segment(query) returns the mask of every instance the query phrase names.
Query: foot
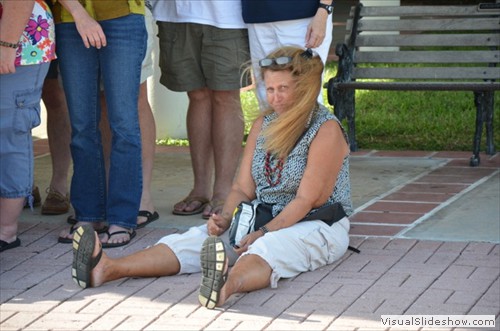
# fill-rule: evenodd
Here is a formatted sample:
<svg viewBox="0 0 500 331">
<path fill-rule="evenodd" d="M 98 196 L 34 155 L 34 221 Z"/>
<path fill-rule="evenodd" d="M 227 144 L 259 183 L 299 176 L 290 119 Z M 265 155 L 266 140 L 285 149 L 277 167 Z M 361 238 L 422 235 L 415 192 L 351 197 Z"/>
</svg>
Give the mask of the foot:
<svg viewBox="0 0 500 331">
<path fill-rule="evenodd" d="M 72 243 L 73 239 L 74 232 L 81 226 L 88 224 L 92 225 L 95 231 L 99 233 L 105 232 L 107 230 L 107 226 L 104 223 L 100 222 L 78 222 L 77 220 L 77 222 L 73 224 L 68 228 L 67 228 L 60 232 L 58 239 L 59 244 L 60 243 Z"/>
<path fill-rule="evenodd" d="M 207 198 L 195 196 L 189 196 L 174 205 L 173 214 L 178 215 L 192 215 L 201 213 L 205 207 L 209 202 Z"/>
<path fill-rule="evenodd" d="M 128 244 L 136 235 L 135 230 L 122 227 L 115 225 L 111 225 L 107 231 L 103 234 L 101 239 L 102 247 L 105 248 L 120 247 Z"/>
<path fill-rule="evenodd" d="M 137 221 L 137 227 L 135 228 L 139 229 L 143 228 L 149 224 L 159 219 L 159 215 L 158 212 L 154 211 L 155 212 L 150 212 L 146 210 L 139 210 Z"/>
<path fill-rule="evenodd" d="M 73 242 L 73 255 L 72 276 L 76 283 L 82 288 L 93 287 L 97 287 L 103 284 L 105 281 L 104 271 L 106 262 L 108 259 L 107 255 L 103 252 L 98 235 L 89 225 L 83 227 L 79 227 L 76 231 L 75 238 Z"/>
<path fill-rule="evenodd" d="M 13 240 L 8 242 L 3 240 L 0 240 L 0 252 L 18 247 L 21 245 L 21 242 L 19 238 L 17 236 L 16 239 Z"/>
<path fill-rule="evenodd" d="M 199 300 L 200 304 L 210 309 L 223 305 L 225 301 L 225 296 L 224 285 L 226 281 L 228 272 L 228 260 L 226 256 L 224 245 L 221 239 L 215 236 L 209 236 L 204 242 L 202 246 L 200 257 L 202 272 L 202 278 L 199 293 Z"/>
<path fill-rule="evenodd" d="M 150 220 L 149 214 L 150 215 L 156 214 L 155 213 L 155 209 L 156 211 L 154 204 L 150 195 L 143 192 L 140 203 L 138 216 L 136 221 L 138 226 Z"/>
<path fill-rule="evenodd" d="M 208 205 L 205 208 L 203 212 L 202 217 L 205 219 L 209 219 L 212 214 L 219 214 L 222 212 L 225 201 L 224 199 L 212 199 Z"/>
<path fill-rule="evenodd" d="M 68 194 L 63 195 L 63 194 L 49 187 L 46 191 L 48 194 L 42 206 L 41 211 L 42 215 L 56 215 L 68 213 L 70 206 L 69 198 Z"/>
</svg>

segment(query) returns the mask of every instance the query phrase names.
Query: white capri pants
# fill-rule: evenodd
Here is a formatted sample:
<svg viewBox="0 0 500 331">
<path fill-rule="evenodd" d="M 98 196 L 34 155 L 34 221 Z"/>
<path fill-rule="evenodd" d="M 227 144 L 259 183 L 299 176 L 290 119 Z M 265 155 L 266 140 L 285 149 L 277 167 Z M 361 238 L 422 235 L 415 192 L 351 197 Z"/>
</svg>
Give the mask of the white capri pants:
<svg viewBox="0 0 500 331">
<path fill-rule="evenodd" d="M 258 255 L 266 261 L 272 269 L 272 273 L 270 281 L 271 287 L 276 288 L 279 278 L 290 278 L 307 271 L 311 271 L 332 263 L 341 258 L 347 250 L 349 242 L 349 219 L 345 216 L 343 219 L 329 226 L 322 221 L 307 221 L 298 223 L 290 227 L 268 233 L 256 240 L 242 256 L 250 254 Z M 187 232 L 180 234 L 171 234 L 160 239 L 157 244 L 165 244 L 174 252 L 180 263 L 180 274 L 200 272 L 200 256 L 202 243 L 208 236 L 206 224 L 196 227 L 191 227 Z M 229 243 L 228 230 L 221 237 L 225 245 L 227 255 L 229 259 L 229 265 L 233 266 L 239 257 Z"/>
<path fill-rule="evenodd" d="M 307 28 L 313 18 L 305 18 L 303 19 L 291 20 L 265 23 L 247 24 L 252 65 L 256 86 L 256 92 L 261 110 L 265 109 L 268 107 L 265 87 L 260 74 L 260 70 L 259 61 L 264 58 L 273 51 L 284 46 L 295 46 L 305 48 Z M 330 15 L 327 21 L 326 34 L 322 44 L 318 47 L 313 49 L 321 58 L 325 65 L 328 56 L 330 47 L 333 37 L 333 23 Z M 318 97 L 318 102 L 323 104 L 323 99 L 321 91 Z"/>
</svg>

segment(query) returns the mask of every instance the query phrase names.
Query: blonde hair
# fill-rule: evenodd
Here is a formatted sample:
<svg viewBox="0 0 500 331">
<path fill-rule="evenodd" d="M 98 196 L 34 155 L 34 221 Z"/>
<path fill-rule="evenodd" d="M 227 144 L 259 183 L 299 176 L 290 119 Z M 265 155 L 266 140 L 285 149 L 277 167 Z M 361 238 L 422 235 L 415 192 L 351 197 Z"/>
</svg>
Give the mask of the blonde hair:
<svg viewBox="0 0 500 331">
<path fill-rule="evenodd" d="M 319 55 L 305 56 L 304 49 L 296 47 L 282 47 L 268 55 L 268 58 L 291 57 L 292 59 L 290 63 L 283 65 L 273 65 L 261 68 L 261 76 L 265 78 L 265 73 L 269 71 L 290 71 L 295 82 L 295 92 L 291 103 L 292 107 L 277 117 L 262 133 L 265 139 L 265 146 L 268 151 L 282 159 L 285 159 L 293 149 L 297 142 L 304 132 L 310 119 L 311 113 L 317 106 L 317 98 L 321 88 L 321 78 L 324 66 Z M 272 113 L 274 109 L 268 109 L 263 113 L 265 115 Z"/>
</svg>

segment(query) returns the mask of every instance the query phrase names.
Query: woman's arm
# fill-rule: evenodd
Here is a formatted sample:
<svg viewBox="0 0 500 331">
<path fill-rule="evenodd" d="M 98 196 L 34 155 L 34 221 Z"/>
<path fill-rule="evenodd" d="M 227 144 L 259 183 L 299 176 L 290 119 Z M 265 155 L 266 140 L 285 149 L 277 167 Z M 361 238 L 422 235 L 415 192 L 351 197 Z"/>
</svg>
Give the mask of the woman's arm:
<svg viewBox="0 0 500 331">
<path fill-rule="evenodd" d="M 315 15 L 311 20 L 309 24 L 305 38 L 307 48 L 314 48 L 318 47 L 322 44 L 326 34 L 327 20 L 332 19 L 328 12 L 325 9 L 319 8 L 318 9 Z M 327 4 L 328 0 L 324 3 Z"/>
<path fill-rule="evenodd" d="M 99 23 L 91 17 L 79 1 L 71 0 L 58 0 L 61 4 L 72 16 L 75 22 L 77 30 L 82 38 L 84 44 L 86 48 L 95 47 L 99 49 L 106 46 L 107 43 L 105 35 Z"/>
<path fill-rule="evenodd" d="M 252 160 L 255 149 L 257 137 L 261 129 L 263 118 L 259 117 L 254 123 L 249 133 L 246 144 L 240 164 L 238 174 L 227 197 L 221 214 L 212 216 L 207 223 L 209 235 L 219 235 L 226 231 L 229 227 L 231 222 L 234 210 L 240 202 L 254 200 L 256 195 L 255 192 L 256 187 L 251 172 Z"/>
<path fill-rule="evenodd" d="M 2 1 L 3 11 L 2 17 L 0 20 L 0 40 L 6 43 L 17 45 L 29 19 L 33 10 L 35 1 L 33 0 L 28 0 L 24 1 Z M 17 48 L 5 46 L 0 46 L 0 74 L 15 73 L 15 60 Z"/>
</svg>

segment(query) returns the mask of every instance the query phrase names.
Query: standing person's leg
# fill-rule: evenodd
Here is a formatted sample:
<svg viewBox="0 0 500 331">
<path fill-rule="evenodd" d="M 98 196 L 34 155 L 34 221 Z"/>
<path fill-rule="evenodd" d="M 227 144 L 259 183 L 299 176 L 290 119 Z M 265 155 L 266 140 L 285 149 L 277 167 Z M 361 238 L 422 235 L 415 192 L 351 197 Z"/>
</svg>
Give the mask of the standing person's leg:
<svg viewBox="0 0 500 331">
<path fill-rule="evenodd" d="M 212 115 L 211 92 L 206 86 L 206 79 L 202 70 L 202 25 L 187 23 L 174 23 L 157 21 L 160 51 L 160 58 L 159 62 L 162 74 L 159 82 L 169 89 L 178 92 L 187 91 L 189 102 L 186 121 L 187 130 L 190 146 L 191 163 L 194 176 L 194 185 L 186 198 L 175 204 L 172 213 L 178 215 L 191 215 L 201 213 L 211 197 L 211 191 L 213 171 L 213 153 L 211 131 Z"/>
<path fill-rule="evenodd" d="M 34 160 L 31 130 L 40 124 L 40 108 L 41 92 L 44 79 L 49 67 L 49 63 L 16 67 L 16 73 L 0 75 L 0 126 L 0 252 L 20 245 L 20 241 L 17 236 L 18 226 L 18 220 L 23 208 L 25 198 L 31 194 L 33 179 L 33 166 Z"/>
<path fill-rule="evenodd" d="M 139 117 L 139 121 L 141 132 L 142 158 L 143 178 L 143 186 L 140 205 L 138 213 L 137 222 L 138 229 L 160 218 L 158 214 L 155 210 L 151 192 L 151 185 L 156 143 L 156 125 L 148 98 L 147 80 L 153 73 L 152 51 L 154 47 L 153 17 L 149 9 L 146 9 L 145 15 L 145 19 L 147 34 L 147 48 L 145 57 L 142 63 L 141 74 L 141 81 L 138 104 Z M 109 159 L 111 147 L 111 134 L 107 114 L 107 108 L 104 93 L 102 93 L 101 98 L 102 117 L 101 118 L 101 132 L 103 139 L 103 144 L 107 175 L 109 172 Z"/>
<path fill-rule="evenodd" d="M 194 179 L 194 186 L 188 196 L 193 198 L 193 201 L 187 200 L 179 203 L 174 206 L 174 214 L 181 211 L 188 214 L 193 213 L 200 213 L 207 202 L 211 194 L 211 189 L 213 174 L 213 150 L 211 133 L 212 113 L 212 98 L 211 91 L 206 88 L 203 88 L 188 92 L 189 103 L 186 120 L 192 168 Z"/>
<path fill-rule="evenodd" d="M 147 89 L 147 79 L 140 86 L 138 102 L 138 113 L 141 132 L 143 182 L 140 206 L 138 211 L 137 224 L 138 228 L 143 227 L 160 217 L 155 210 L 151 192 L 151 184 L 155 153 L 156 139 L 156 129 L 154 117 L 148 100 Z M 101 102 L 102 113 L 100 127 L 103 142 L 103 146 L 106 168 L 107 178 L 109 178 L 109 161 L 111 150 L 111 135 L 108 118 L 106 100 L 102 91 Z"/>
<path fill-rule="evenodd" d="M 140 85 L 139 100 L 139 121 L 141 132 L 142 158 L 143 182 L 142 192 L 137 223 L 138 227 L 142 227 L 145 226 L 145 222 L 151 222 L 158 218 L 159 216 L 155 209 L 152 197 L 151 188 L 152 177 L 154 162 L 156 142 L 156 129 L 155 120 L 148 100 L 147 89 L 147 79 Z"/>
<path fill-rule="evenodd" d="M 244 124 L 240 98 L 240 88 L 245 86 L 249 83 L 244 70 L 244 65 L 250 58 L 248 42 L 248 34 L 246 29 L 221 29 L 210 26 L 204 26 L 202 63 L 207 85 L 211 92 L 211 122 L 206 124 L 210 128 L 209 132 L 212 145 L 215 174 L 210 204 L 203 210 L 203 218 L 208 219 L 212 213 L 220 213 L 227 195 L 230 191 L 242 151 L 242 144 L 244 133 Z"/>
<path fill-rule="evenodd" d="M 215 178 L 210 206 L 206 208 L 203 214 L 204 218 L 208 218 L 213 213 L 217 213 L 221 212 L 225 199 L 229 193 L 239 162 L 240 157 L 242 150 L 242 144 L 244 133 L 244 124 L 241 106 L 239 89 L 231 91 L 212 91 L 213 98 L 212 123 L 212 140 L 215 168 Z"/>
<path fill-rule="evenodd" d="M 106 237 L 102 239 L 104 247 L 114 247 L 126 244 L 134 237 L 142 189 L 141 135 L 138 117 L 138 102 L 141 66 L 145 54 L 147 35 L 144 22 L 144 16 L 131 14 L 127 16 L 100 22 L 108 41 L 107 46 L 99 50 L 101 69 L 106 99 L 108 119 L 111 131 L 111 147 L 108 186 L 107 220 L 110 225 L 109 231 Z"/>
<path fill-rule="evenodd" d="M 70 194 L 71 203 L 75 211 L 75 218 L 79 223 L 86 222 L 93 223 L 95 227 L 103 228 L 100 222 L 106 219 L 106 207 L 107 203 L 106 180 L 100 130 L 99 126 L 101 111 L 99 101 L 99 50 L 92 47 L 87 49 L 84 45 L 74 23 L 56 24 L 56 33 L 58 37 L 58 51 L 60 68 L 70 117 L 71 129 L 71 151 L 73 162 L 73 174 L 71 183 Z M 72 243 L 73 233 L 77 226 L 73 226 L 61 232 L 58 242 Z"/>
<path fill-rule="evenodd" d="M 51 63 L 52 76 L 46 78 L 44 82 L 42 93 L 42 99 L 45 105 L 47 113 L 47 133 L 52 164 L 52 176 L 48 190 L 48 194 L 41 208 L 41 213 L 45 215 L 54 215 L 67 213 L 70 207 L 68 189 L 68 180 L 69 168 L 71 163 L 70 144 L 71 137 L 69 117 L 64 91 L 57 78 L 58 61 L 56 60 Z"/>
<path fill-rule="evenodd" d="M 142 63 L 141 74 L 141 81 L 138 106 L 139 116 L 139 121 L 141 132 L 142 158 L 143 180 L 143 186 L 137 222 L 138 227 L 144 227 L 149 223 L 159 218 L 159 216 L 155 209 L 152 197 L 151 188 L 152 177 L 154 162 L 156 142 L 156 126 L 153 114 L 148 98 L 148 91 L 147 78 L 153 75 L 153 68 L 152 51 L 154 47 L 154 36 L 153 16 L 149 9 L 150 8 L 146 8 L 145 19 L 147 34 L 147 46 L 145 58 Z"/>
</svg>

